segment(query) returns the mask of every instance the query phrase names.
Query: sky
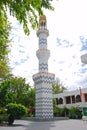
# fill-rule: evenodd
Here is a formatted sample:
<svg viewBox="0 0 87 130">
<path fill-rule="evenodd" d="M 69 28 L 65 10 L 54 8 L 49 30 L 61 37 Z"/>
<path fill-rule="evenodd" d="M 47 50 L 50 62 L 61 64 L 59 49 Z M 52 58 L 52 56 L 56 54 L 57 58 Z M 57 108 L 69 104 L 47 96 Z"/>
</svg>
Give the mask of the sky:
<svg viewBox="0 0 87 130">
<path fill-rule="evenodd" d="M 48 45 L 48 49 L 50 50 L 51 55 L 48 62 L 49 68 L 49 72 L 55 74 L 55 80 L 57 77 L 68 90 L 72 90 L 79 89 L 79 87 L 83 88 L 87 87 L 87 65 L 82 63 L 81 60 L 81 55 L 87 53 L 87 4 L 87 0 L 62 0 L 56 1 L 54 0 L 53 5 L 55 9 L 54 11 L 44 10 L 47 20 L 47 28 L 49 31 L 49 36 L 47 40 Z M 12 40 L 11 53 L 9 54 L 10 64 L 10 65 L 12 69 L 12 73 L 16 76 L 20 76 L 26 78 L 26 81 L 33 87 L 34 83 L 32 79 L 33 74 L 36 74 L 38 71 L 38 60 L 36 56 L 36 52 L 38 49 L 38 38 L 36 35 L 36 30 L 31 30 L 30 36 L 26 36 L 23 31 L 22 27 L 16 19 L 11 16 L 9 16 L 9 21 L 11 21 L 12 25 L 12 29 L 11 36 Z"/>
</svg>

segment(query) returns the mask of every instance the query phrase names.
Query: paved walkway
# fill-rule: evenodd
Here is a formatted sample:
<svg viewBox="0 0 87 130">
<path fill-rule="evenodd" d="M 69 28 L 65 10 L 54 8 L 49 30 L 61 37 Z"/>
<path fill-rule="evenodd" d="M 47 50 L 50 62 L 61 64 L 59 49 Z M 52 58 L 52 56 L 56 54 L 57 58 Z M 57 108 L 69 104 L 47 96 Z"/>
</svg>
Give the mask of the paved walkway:
<svg viewBox="0 0 87 130">
<path fill-rule="evenodd" d="M 12 126 L 0 126 L 0 130 L 87 130 L 87 122 L 83 122 L 82 120 L 67 120 L 53 121 L 39 122 L 29 121 L 19 120 L 15 120 L 14 125 Z"/>
</svg>

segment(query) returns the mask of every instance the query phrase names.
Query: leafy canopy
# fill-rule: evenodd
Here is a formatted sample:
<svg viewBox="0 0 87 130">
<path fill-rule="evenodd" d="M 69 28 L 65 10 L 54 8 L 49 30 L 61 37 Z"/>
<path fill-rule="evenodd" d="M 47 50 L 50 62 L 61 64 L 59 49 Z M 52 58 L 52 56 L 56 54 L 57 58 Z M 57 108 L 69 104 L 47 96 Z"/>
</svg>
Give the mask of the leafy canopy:
<svg viewBox="0 0 87 130">
<path fill-rule="evenodd" d="M 27 83 L 26 82 L 25 78 L 19 77 L 12 77 L 12 78 L 5 80 L 4 81 L 0 83 L 0 98 L 1 96 L 0 101 L 0 106 L 2 106 L 2 107 L 7 105 L 9 103 L 19 103 L 27 107 L 29 107 L 29 106 L 34 108 L 35 106 L 35 89 L 33 88 Z"/>
<path fill-rule="evenodd" d="M 0 78 L 5 78 L 9 75 L 7 74 L 10 74 L 10 67 L 8 65 L 8 60 L 9 62 L 8 55 L 9 52 L 8 47 L 10 42 L 9 37 L 11 29 L 10 23 L 8 21 L 6 13 L 4 8 L 3 5 L 0 9 Z"/>
<path fill-rule="evenodd" d="M 6 13 L 7 9 L 9 9 L 10 14 L 15 17 L 16 17 L 19 22 L 23 25 L 23 28 L 26 35 L 27 33 L 27 36 L 30 32 L 30 25 L 34 30 L 38 25 L 38 21 L 37 23 L 38 19 L 37 21 L 37 16 L 43 14 L 43 9 L 47 9 L 52 10 L 54 9 L 51 5 L 52 0 L 0 0 L 0 8 L 4 7 Z"/>
<path fill-rule="evenodd" d="M 66 86 L 65 88 L 64 85 L 63 86 L 62 82 L 59 82 L 61 81 L 57 78 L 52 85 L 52 88 L 53 94 L 56 94 L 64 92 L 64 90 L 67 90 Z"/>
</svg>

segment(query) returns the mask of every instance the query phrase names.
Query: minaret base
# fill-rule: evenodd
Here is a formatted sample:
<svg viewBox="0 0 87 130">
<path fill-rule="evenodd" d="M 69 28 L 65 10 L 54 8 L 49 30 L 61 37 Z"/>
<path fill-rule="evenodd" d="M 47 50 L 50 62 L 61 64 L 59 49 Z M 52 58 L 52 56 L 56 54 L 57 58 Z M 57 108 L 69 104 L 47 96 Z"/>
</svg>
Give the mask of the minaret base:
<svg viewBox="0 0 87 130">
<path fill-rule="evenodd" d="M 38 73 L 34 75 L 33 74 L 33 79 L 35 83 L 36 89 L 36 106 L 35 117 L 38 119 L 52 119 L 53 117 L 53 102 L 52 98 L 53 100 L 52 89 L 52 84 L 54 80 L 54 76 L 55 78 L 54 74 L 53 74 L 46 72 L 40 72 Z"/>
</svg>

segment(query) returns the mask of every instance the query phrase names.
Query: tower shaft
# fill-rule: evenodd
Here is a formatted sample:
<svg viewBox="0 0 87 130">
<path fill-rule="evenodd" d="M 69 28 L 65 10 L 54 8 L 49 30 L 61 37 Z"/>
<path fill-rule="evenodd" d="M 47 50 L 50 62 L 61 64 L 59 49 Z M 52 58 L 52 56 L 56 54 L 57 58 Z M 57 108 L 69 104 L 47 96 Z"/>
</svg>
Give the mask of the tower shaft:
<svg viewBox="0 0 87 130">
<path fill-rule="evenodd" d="M 37 74 L 33 75 L 33 79 L 35 83 L 36 89 L 36 118 L 40 118 L 42 119 L 49 118 L 53 118 L 53 105 L 52 98 L 53 100 L 52 93 L 52 84 L 54 80 L 54 74 L 49 73 L 48 70 L 48 60 L 50 56 L 50 52 L 47 48 L 47 38 L 49 34 L 49 31 L 47 29 L 46 18 L 44 15 L 40 17 L 39 24 L 39 28 L 37 32 L 37 36 L 39 39 L 39 48 L 36 53 L 39 63 L 38 68 L 39 72 Z"/>
</svg>

